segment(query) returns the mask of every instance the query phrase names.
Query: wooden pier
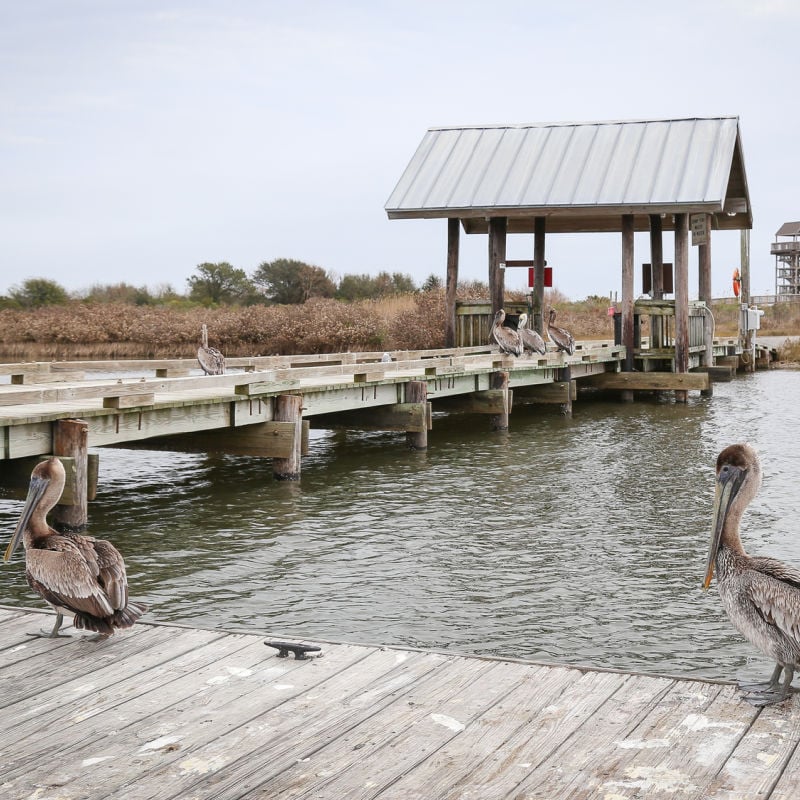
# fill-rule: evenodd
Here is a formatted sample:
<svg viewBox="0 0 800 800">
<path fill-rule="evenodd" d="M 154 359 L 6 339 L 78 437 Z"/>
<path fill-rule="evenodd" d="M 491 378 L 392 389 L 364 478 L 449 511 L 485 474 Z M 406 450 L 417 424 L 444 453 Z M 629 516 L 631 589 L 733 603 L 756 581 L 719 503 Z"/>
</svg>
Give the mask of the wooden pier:
<svg viewBox="0 0 800 800">
<path fill-rule="evenodd" d="M 52 615 L 0 606 L 0 670 L 2 715 L 0 795 L 6 800 L 40 799 L 169 800 L 284 798 L 414 800 L 471 799 L 696 798 L 794 800 L 800 768 L 800 710 L 797 699 L 761 710 L 746 704 L 730 684 L 383 647 L 322 643 L 322 657 L 308 660 L 281 658 L 263 642 L 272 636 L 143 623 L 106 641 L 32 639 L 27 633 L 52 624 Z"/>
<path fill-rule="evenodd" d="M 0 365 L 0 372 L 9 382 L 0 384 L 0 424 L 3 446 L 0 452 L 0 478 L 8 486 L 26 477 L 38 457 L 54 454 L 67 460 L 69 498 L 91 497 L 96 469 L 91 460 L 81 469 L 72 469 L 72 464 L 84 465 L 89 447 L 122 446 L 190 452 L 221 452 L 272 458 L 275 477 L 295 479 L 300 476 L 302 455 L 307 451 L 309 426 L 404 431 L 409 447 L 425 449 L 434 408 L 488 414 L 494 428 L 507 426 L 516 391 L 518 403 L 557 403 L 569 414 L 577 392 L 577 381 L 619 370 L 625 349 L 602 342 L 585 344 L 572 356 L 554 352 L 538 357 L 509 358 L 487 346 L 427 351 L 383 353 L 351 353 L 229 359 L 227 375 L 189 375 L 196 363 L 190 360 L 99 362 L 28 363 Z M 77 472 L 86 476 L 83 488 L 73 480 Z"/>
</svg>

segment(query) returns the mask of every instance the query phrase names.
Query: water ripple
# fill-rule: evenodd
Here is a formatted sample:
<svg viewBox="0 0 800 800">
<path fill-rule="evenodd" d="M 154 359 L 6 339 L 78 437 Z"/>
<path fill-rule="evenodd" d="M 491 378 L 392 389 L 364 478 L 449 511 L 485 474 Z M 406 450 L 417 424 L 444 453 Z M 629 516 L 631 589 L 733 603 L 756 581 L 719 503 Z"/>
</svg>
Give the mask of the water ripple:
<svg viewBox="0 0 800 800">
<path fill-rule="evenodd" d="M 769 667 L 726 620 L 715 592 L 700 592 L 708 535 L 714 458 L 731 441 L 749 440 L 763 453 L 765 483 L 745 522 L 746 545 L 754 552 L 770 552 L 800 564 L 800 540 L 795 534 L 796 496 L 794 478 L 800 471 L 800 415 L 795 414 L 800 372 L 768 372 L 716 386 L 713 400 L 692 397 L 686 406 L 656 400 L 632 403 L 577 402 L 572 420 L 545 406 L 514 409 L 509 432 L 491 433 L 485 418 L 436 415 L 427 453 L 407 452 L 402 434 L 315 431 L 300 484 L 274 482 L 269 460 L 120 450 L 101 451 L 100 496 L 90 507 L 91 533 L 110 537 L 126 555 L 133 594 L 152 602 L 156 618 L 208 626 L 255 629 L 286 636 L 405 645 L 729 679 L 744 670 L 756 675 Z M 0 572 L 0 591 L 5 601 L 40 604 L 27 587 L 19 558 Z M 10 534 L 22 502 L 0 497 L 0 523 Z"/>
</svg>

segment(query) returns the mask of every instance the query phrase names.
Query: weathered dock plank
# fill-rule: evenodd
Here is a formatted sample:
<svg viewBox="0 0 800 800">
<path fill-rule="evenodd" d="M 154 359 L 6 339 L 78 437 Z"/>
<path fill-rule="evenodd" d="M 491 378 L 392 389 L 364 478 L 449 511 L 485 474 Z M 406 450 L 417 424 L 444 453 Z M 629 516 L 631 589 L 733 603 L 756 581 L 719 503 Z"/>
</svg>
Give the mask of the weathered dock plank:
<svg viewBox="0 0 800 800">
<path fill-rule="evenodd" d="M 439 653 L 325 643 L 322 657 L 305 661 L 282 659 L 262 642 L 276 637 L 143 623 L 107 641 L 93 642 L 78 637 L 50 640 L 27 637 L 28 632 L 52 624 L 52 615 L 0 607 L 0 701 L 2 708 L 0 796 L 13 800 L 34 797 L 74 800 L 98 797 L 131 800 L 297 798 L 379 800 L 613 798 L 795 798 L 799 767 L 800 706 L 796 697 L 781 706 L 755 709 L 742 700 L 734 685 Z"/>
</svg>

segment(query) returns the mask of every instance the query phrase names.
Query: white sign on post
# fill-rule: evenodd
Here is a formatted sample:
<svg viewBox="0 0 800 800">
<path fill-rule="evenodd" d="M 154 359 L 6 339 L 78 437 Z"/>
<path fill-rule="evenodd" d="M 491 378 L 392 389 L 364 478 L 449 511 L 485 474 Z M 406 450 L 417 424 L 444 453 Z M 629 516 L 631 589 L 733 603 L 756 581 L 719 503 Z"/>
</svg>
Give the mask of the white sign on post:
<svg viewBox="0 0 800 800">
<path fill-rule="evenodd" d="M 692 236 L 691 243 L 694 246 L 708 244 L 708 235 L 706 219 L 706 214 L 690 214 L 689 222 Z"/>
</svg>

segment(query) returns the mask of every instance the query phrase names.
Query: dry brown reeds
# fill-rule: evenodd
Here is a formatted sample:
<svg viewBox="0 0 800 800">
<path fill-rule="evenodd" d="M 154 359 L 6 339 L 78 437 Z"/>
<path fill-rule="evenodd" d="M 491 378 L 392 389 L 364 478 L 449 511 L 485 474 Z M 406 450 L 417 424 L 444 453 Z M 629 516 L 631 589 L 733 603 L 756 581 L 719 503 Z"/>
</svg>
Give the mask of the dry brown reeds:
<svg viewBox="0 0 800 800">
<path fill-rule="evenodd" d="M 136 306 L 128 304 L 70 304 L 25 311 L 8 309 L 0 311 L 0 358 L 7 361 L 44 360 L 193 357 L 199 344 L 202 323 L 208 324 L 210 344 L 231 357 L 345 351 L 437 348 L 444 346 L 444 290 L 438 289 L 426 292 L 350 303 L 315 298 L 302 305 L 175 309 L 168 306 Z M 609 339 L 613 337 L 613 318 L 608 315 L 608 301 L 600 296 L 573 303 L 554 289 L 545 295 L 545 308 L 554 307 L 558 310 L 558 324 L 571 330 L 578 339 Z M 800 335 L 800 303 L 782 303 L 768 308 L 761 322 L 761 334 Z M 738 305 L 732 302 L 713 305 L 717 335 L 734 335 L 738 324 Z M 485 283 L 460 287 L 459 300 L 484 301 L 488 299 Z M 524 294 L 508 294 L 509 301 L 524 301 Z"/>
</svg>

